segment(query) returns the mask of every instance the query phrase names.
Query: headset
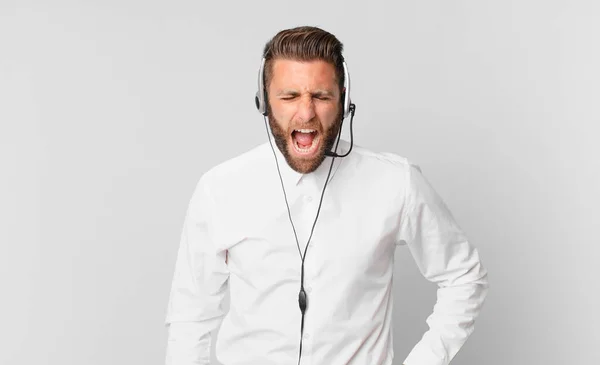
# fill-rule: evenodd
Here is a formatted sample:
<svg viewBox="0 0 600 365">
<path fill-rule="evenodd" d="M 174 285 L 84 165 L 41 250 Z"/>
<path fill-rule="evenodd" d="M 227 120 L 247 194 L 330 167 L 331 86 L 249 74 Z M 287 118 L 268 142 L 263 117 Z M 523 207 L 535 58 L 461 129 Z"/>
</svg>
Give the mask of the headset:
<svg viewBox="0 0 600 365">
<path fill-rule="evenodd" d="M 260 67 L 258 78 L 258 90 L 255 97 L 255 103 L 258 110 L 263 116 L 267 133 L 276 164 L 281 184 L 289 218 L 298 248 L 301 260 L 301 276 L 300 289 L 298 297 L 298 301 L 300 309 L 302 315 L 301 320 L 299 352 L 298 365 L 300 363 L 302 352 L 302 343 L 305 313 L 307 308 L 308 298 L 304 286 L 304 263 L 308 247 L 314 231 L 319 215 L 324 195 L 332 170 L 335 158 L 338 157 L 342 158 L 349 155 L 353 146 L 353 120 L 356 107 L 350 100 L 350 77 L 346 63 L 342 60 L 344 72 L 344 91 L 342 96 L 343 102 L 343 112 L 336 143 L 333 151 L 326 151 L 324 155 L 332 157 L 328 174 L 321 195 L 315 219 L 313 223 L 309 237 L 303 255 L 301 251 L 297 235 L 295 226 L 293 222 L 285 188 L 278 162 L 267 123 L 268 113 L 267 103 L 268 103 L 267 95 L 264 83 L 264 69 L 266 60 L 263 56 Z M 340 155 L 336 153 L 340 138 L 344 119 L 351 115 L 350 126 L 351 144 L 349 150 L 344 154 Z"/>
</svg>

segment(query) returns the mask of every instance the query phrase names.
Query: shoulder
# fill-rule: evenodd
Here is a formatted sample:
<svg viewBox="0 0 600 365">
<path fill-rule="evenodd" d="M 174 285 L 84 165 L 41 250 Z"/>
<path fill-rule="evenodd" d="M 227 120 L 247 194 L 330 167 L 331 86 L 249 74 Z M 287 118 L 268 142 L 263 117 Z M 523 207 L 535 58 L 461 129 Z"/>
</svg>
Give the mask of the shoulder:
<svg viewBox="0 0 600 365">
<path fill-rule="evenodd" d="M 380 206 L 401 207 L 405 206 L 407 196 L 411 194 L 411 181 L 415 172 L 421 168 L 407 156 L 398 153 L 386 151 L 378 151 L 355 144 L 349 156 L 348 160 L 342 163 L 343 168 L 336 174 L 341 180 L 346 182 L 346 188 L 368 197 L 370 201 L 381 202 Z"/>
<path fill-rule="evenodd" d="M 385 151 L 377 151 L 361 146 L 355 145 L 352 152 L 357 167 L 362 170 L 363 169 L 369 170 L 374 173 L 395 174 L 399 174 L 406 178 L 410 175 L 411 170 L 416 170 L 421 171 L 420 166 L 413 160 L 403 155 L 396 153 Z"/>
<path fill-rule="evenodd" d="M 208 185 L 215 186 L 226 184 L 235 181 L 248 180 L 258 172 L 268 166 L 269 159 L 271 151 L 266 143 L 262 143 L 246 151 L 241 154 L 229 159 L 214 166 L 204 173 L 201 179 Z"/>
</svg>

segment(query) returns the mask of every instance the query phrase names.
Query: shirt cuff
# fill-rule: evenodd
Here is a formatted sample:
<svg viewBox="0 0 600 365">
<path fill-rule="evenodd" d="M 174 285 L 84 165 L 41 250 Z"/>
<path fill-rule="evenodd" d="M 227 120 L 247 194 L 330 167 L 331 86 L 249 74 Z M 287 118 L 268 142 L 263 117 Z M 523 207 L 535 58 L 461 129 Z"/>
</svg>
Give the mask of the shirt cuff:
<svg viewBox="0 0 600 365">
<path fill-rule="evenodd" d="M 424 335 L 420 342 L 415 346 L 403 362 L 404 365 L 448 365 L 450 362 L 447 357 L 447 352 L 441 340 L 436 341 L 432 332 L 428 331 Z"/>
</svg>

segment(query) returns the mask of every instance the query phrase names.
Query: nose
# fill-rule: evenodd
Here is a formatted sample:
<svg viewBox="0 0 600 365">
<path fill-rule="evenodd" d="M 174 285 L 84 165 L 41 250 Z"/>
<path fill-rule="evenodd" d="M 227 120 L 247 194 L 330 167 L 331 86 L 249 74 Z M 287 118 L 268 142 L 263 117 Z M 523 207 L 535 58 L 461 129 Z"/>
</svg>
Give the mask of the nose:
<svg viewBox="0 0 600 365">
<path fill-rule="evenodd" d="M 315 106 L 313 101 L 312 96 L 302 97 L 298 105 L 297 116 L 300 119 L 305 122 L 312 120 L 315 116 Z"/>
</svg>

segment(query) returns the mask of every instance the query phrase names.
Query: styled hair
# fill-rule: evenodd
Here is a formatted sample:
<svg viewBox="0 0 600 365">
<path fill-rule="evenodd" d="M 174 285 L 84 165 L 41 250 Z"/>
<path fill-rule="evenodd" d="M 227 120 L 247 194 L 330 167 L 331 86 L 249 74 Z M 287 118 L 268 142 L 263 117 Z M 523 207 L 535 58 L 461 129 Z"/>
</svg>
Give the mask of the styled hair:
<svg viewBox="0 0 600 365">
<path fill-rule="evenodd" d="M 319 28 L 310 26 L 303 26 L 280 31 L 264 46 L 263 55 L 265 59 L 264 80 L 265 90 L 267 90 L 272 78 L 273 66 L 273 61 L 277 59 L 284 59 L 302 61 L 307 61 L 322 60 L 334 66 L 337 81 L 342 92 L 344 84 L 344 69 L 343 65 L 344 59 L 342 54 L 343 48 L 343 44 L 332 34 Z"/>
</svg>

